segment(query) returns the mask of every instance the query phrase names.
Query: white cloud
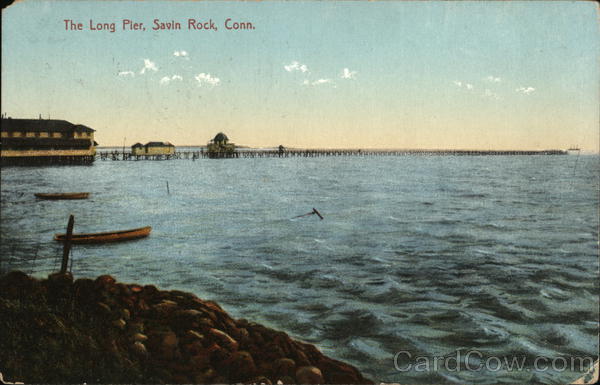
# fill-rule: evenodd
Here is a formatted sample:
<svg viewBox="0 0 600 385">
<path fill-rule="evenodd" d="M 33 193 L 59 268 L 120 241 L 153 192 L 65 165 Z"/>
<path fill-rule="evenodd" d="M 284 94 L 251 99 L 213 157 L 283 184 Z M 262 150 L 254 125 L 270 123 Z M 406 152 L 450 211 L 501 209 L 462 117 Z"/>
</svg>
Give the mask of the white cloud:
<svg viewBox="0 0 600 385">
<path fill-rule="evenodd" d="M 131 77 L 135 76 L 135 73 L 132 71 L 122 71 L 118 73 L 118 76 L 124 76 L 122 77 L 129 76 L 133 76 Z"/>
<path fill-rule="evenodd" d="M 308 71 L 308 69 L 307 65 L 299 63 L 298 61 L 293 61 L 292 63 L 288 65 L 284 65 L 284 69 L 289 72 L 298 71 L 300 71 L 304 73 Z"/>
<path fill-rule="evenodd" d="M 497 100 L 499 100 L 501 99 L 499 95 L 488 89 L 485 89 L 483 96 Z"/>
<path fill-rule="evenodd" d="M 527 95 L 535 91 L 535 88 L 531 87 L 520 87 L 516 89 L 516 92 L 520 92 Z"/>
<path fill-rule="evenodd" d="M 171 77 L 167 76 L 164 77 L 160 79 L 160 84 L 163 85 L 167 85 L 172 81 L 179 80 L 180 82 L 183 78 L 179 75 L 172 75 Z"/>
<path fill-rule="evenodd" d="M 462 81 L 458 81 L 456 80 L 452 83 L 461 88 L 464 86 L 467 90 L 473 90 L 474 88 L 474 86 L 472 84 L 468 83 L 463 83 Z"/>
<path fill-rule="evenodd" d="M 347 68 L 344 68 L 342 73 L 341 76 L 342 79 L 354 79 L 357 72 L 356 71 L 352 71 Z"/>
<path fill-rule="evenodd" d="M 174 51 L 173 55 L 177 57 L 187 57 L 188 55 L 187 51 L 183 50 L 179 51 Z"/>
<path fill-rule="evenodd" d="M 154 62 L 153 62 L 149 59 L 144 59 L 144 67 L 140 70 L 140 74 L 144 74 L 146 71 L 147 70 L 158 71 L 158 68 Z"/>
<path fill-rule="evenodd" d="M 196 74 L 195 78 L 198 82 L 198 86 L 202 86 L 204 84 L 208 84 L 212 86 L 216 86 L 220 84 L 220 79 L 216 77 L 213 77 L 209 74 L 203 73 L 201 73 L 197 75 Z"/>
<path fill-rule="evenodd" d="M 493 83 L 497 83 L 501 82 L 501 78 L 499 77 L 495 77 L 491 75 L 487 77 L 486 76 L 486 80 Z"/>
<path fill-rule="evenodd" d="M 312 85 L 319 85 L 329 83 L 331 83 L 331 79 L 319 79 L 313 82 L 312 81 Z"/>
<path fill-rule="evenodd" d="M 306 79 L 305 79 L 302 84 L 304 85 L 308 85 L 311 83 Z"/>
</svg>

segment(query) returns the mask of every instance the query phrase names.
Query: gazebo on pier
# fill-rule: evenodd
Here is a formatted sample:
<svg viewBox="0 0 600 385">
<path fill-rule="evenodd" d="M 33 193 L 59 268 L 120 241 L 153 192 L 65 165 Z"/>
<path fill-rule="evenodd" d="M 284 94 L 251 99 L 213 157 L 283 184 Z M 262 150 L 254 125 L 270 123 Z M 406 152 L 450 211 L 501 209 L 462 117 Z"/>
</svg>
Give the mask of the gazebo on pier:
<svg viewBox="0 0 600 385">
<path fill-rule="evenodd" d="M 238 155 L 235 149 L 235 144 L 229 142 L 229 138 L 224 133 L 220 132 L 207 144 L 207 150 L 209 158 L 234 158 Z"/>
</svg>

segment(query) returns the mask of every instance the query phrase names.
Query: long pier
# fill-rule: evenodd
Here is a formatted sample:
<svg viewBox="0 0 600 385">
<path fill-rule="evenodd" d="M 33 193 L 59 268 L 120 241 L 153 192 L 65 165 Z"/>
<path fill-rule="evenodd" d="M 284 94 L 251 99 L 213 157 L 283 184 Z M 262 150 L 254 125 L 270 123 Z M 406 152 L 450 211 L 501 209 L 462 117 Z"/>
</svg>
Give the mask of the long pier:
<svg viewBox="0 0 600 385">
<path fill-rule="evenodd" d="M 356 156 L 363 157 L 386 156 L 434 155 L 453 156 L 494 156 L 567 155 L 568 151 L 560 150 L 522 151 L 516 150 L 380 150 L 346 149 L 309 149 L 261 150 L 239 149 L 231 153 L 210 153 L 203 149 L 198 150 L 189 150 L 177 151 L 173 154 L 145 155 L 134 155 L 130 152 L 120 151 L 97 151 L 96 158 L 100 160 L 111 160 L 115 161 L 126 160 L 132 161 L 149 160 L 175 160 L 179 159 L 194 160 L 204 158 L 279 158 L 302 157 L 308 158 L 329 156 Z"/>
</svg>

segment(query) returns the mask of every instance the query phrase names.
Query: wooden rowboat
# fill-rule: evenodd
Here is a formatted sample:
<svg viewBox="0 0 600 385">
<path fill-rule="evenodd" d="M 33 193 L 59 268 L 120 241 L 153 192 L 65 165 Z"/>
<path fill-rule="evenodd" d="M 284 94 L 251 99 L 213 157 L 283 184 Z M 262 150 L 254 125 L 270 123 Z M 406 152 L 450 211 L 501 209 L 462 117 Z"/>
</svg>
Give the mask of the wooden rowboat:
<svg viewBox="0 0 600 385">
<path fill-rule="evenodd" d="M 34 193 L 37 198 L 49 200 L 75 199 L 87 199 L 89 195 L 89 192 L 72 192 L 68 193 Z"/>
<path fill-rule="evenodd" d="M 72 234 L 71 242 L 75 244 L 83 244 L 119 242 L 147 237 L 150 233 L 153 227 L 148 226 L 136 229 L 95 233 L 90 233 Z M 53 240 L 64 242 L 67 234 L 56 234 Z"/>
</svg>

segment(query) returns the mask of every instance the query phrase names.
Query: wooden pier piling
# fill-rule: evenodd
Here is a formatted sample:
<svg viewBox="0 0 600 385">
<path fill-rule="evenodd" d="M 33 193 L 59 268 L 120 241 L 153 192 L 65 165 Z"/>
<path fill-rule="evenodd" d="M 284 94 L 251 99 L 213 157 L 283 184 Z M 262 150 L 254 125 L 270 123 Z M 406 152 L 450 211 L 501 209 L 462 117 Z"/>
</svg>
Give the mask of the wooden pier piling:
<svg viewBox="0 0 600 385">
<path fill-rule="evenodd" d="M 71 249 L 71 244 L 72 234 L 74 223 L 74 216 L 70 214 L 68 222 L 63 249 L 63 253 L 60 273 L 64 275 L 67 271 L 70 251 Z"/>
</svg>

